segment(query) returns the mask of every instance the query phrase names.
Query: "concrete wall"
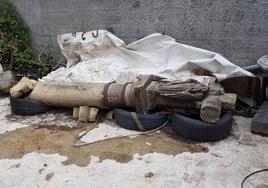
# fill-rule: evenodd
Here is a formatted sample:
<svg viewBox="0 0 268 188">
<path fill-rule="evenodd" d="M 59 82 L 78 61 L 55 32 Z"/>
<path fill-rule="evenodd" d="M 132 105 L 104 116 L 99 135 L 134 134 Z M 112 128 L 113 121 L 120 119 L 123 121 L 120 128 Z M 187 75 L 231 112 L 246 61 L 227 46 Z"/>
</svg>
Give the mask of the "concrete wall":
<svg viewBox="0 0 268 188">
<path fill-rule="evenodd" d="M 236 64 L 243 65 L 254 64 L 259 57 L 268 53 L 268 0 L 12 0 L 17 8 L 18 11 L 30 28 L 33 41 L 34 43 L 51 37 L 54 42 L 55 53 L 60 54 L 56 41 L 56 36 L 59 34 L 77 31 L 83 31 L 99 29 L 108 29 L 128 43 L 138 39 L 154 32 L 165 32 L 165 34 L 175 37 L 178 42 L 184 43 L 218 52 L 220 53 Z"/>
</svg>

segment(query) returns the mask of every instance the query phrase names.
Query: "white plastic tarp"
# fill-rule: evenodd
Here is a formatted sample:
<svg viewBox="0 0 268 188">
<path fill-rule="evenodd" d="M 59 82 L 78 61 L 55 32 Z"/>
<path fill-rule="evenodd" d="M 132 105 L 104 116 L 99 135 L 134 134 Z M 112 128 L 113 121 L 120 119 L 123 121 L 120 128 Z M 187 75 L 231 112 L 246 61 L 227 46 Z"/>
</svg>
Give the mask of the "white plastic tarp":
<svg viewBox="0 0 268 188">
<path fill-rule="evenodd" d="M 67 68 L 60 68 L 43 78 L 44 81 L 90 82 L 93 83 L 105 83 L 114 81 L 121 83 L 135 80 L 138 75 L 148 75 L 152 74 L 157 75 L 171 79 L 180 79 L 184 80 L 193 78 L 201 82 L 209 76 L 214 76 L 220 81 L 227 78 L 239 76 L 253 76 L 252 74 L 233 64 L 219 54 L 202 49 L 178 43 L 172 38 L 168 36 L 156 33 L 127 45 L 120 39 L 108 31 L 103 30 L 99 30 L 96 38 L 96 31 L 91 31 L 84 33 L 80 32 L 71 34 L 58 35 L 58 42 L 61 49 L 62 53 L 67 59 Z"/>
</svg>

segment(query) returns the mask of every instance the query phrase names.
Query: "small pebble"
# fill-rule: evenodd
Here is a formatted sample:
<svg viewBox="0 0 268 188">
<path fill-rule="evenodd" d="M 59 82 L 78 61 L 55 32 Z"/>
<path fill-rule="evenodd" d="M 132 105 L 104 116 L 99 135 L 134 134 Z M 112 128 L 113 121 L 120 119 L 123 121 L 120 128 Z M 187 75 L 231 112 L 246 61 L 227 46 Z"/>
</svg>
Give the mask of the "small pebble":
<svg viewBox="0 0 268 188">
<path fill-rule="evenodd" d="M 50 173 L 48 173 L 45 178 L 47 182 L 48 181 L 54 176 L 54 173 L 52 172 Z"/>
<path fill-rule="evenodd" d="M 150 178 L 154 176 L 153 172 L 147 172 L 149 173 L 145 173 L 145 178 Z"/>
</svg>

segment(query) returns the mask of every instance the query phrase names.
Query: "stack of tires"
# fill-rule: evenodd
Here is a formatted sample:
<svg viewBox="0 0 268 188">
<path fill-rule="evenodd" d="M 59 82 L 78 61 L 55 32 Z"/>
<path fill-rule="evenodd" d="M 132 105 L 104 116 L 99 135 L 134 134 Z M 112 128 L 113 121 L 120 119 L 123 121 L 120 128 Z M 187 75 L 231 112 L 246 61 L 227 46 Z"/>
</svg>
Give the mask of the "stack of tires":
<svg viewBox="0 0 268 188">
<path fill-rule="evenodd" d="M 176 133 L 181 137 L 195 141 L 207 142 L 218 141 L 223 139 L 230 135 L 232 128 L 232 115 L 230 112 L 226 112 L 216 124 L 212 124 L 204 122 L 198 118 L 190 117 L 174 113 L 171 116 L 171 123 Z M 131 112 L 121 109 L 114 109 L 115 121 L 122 127 L 131 130 L 135 130 L 146 131 L 156 129 L 161 126 L 166 122 L 167 122 L 170 117 L 167 115 L 145 115 L 137 114 L 137 117 L 133 116 L 133 112 Z M 140 127 L 142 124 L 142 128 Z"/>
</svg>

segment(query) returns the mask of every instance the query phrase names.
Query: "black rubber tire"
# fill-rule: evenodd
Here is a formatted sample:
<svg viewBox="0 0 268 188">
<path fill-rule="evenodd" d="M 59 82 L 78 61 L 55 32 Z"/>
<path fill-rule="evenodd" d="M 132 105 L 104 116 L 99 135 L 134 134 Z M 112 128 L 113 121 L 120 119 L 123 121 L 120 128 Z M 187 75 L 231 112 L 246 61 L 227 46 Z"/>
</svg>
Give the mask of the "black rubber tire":
<svg viewBox="0 0 268 188">
<path fill-rule="evenodd" d="M 23 115 L 34 115 L 44 113 L 50 110 L 52 108 L 48 106 L 39 102 L 28 99 L 20 98 L 15 98 L 10 96 L 10 99 L 11 111 L 16 114 Z"/>
<path fill-rule="evenodd" d="M 200 120 L 194 119 L 181 115 L 173 113 L 172 116 L 172 125 L 178 135 L 184 138 L 189 139 L 195 141 L 207 142 L 218 141 L 223 139 L 230 135 L 232 127 L 232 115 L 229 111 L 221 117 L 220 121 L 215 124 L 212 124 L 204 122 Z"/>
<path fill-rule="evenodd" d="M 159 127 L 165 123 L 168 119 L 168 116 L 166 115 L 147 115 L 137 114 L 137 116 L 140 122 L 146 131 L 149 130 L 155 129 Z M 115 121 L 122 127 L 129 130 L 139 130 L 130 112 L 122 109 L 116 108 L 114 111 Z"/>
</svg>

